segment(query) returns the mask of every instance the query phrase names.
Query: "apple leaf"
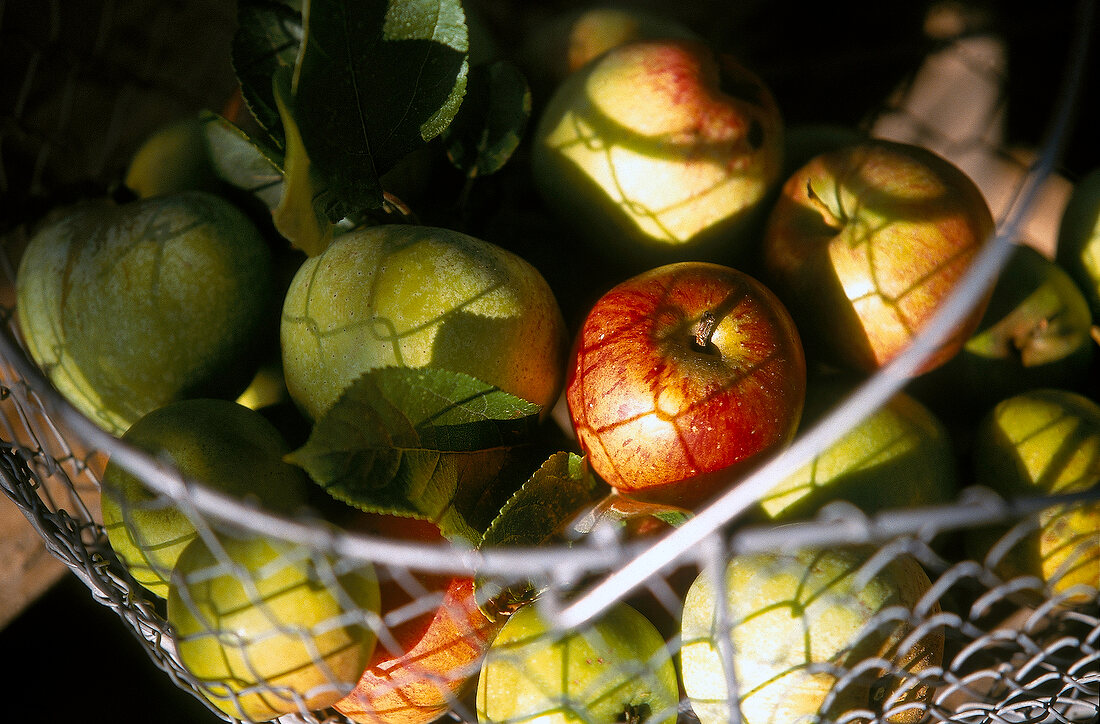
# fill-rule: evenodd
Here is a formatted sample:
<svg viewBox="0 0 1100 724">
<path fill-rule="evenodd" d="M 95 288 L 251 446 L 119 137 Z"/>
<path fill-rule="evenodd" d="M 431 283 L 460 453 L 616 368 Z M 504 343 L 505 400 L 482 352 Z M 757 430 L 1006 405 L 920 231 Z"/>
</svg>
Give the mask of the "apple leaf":
<svg viewBox="0 0 1100 724">
<path fill-rule="evenodd" d="M 465 17 L 460 0 L 310 0 L 305 6 L 304 34 L 294 80 L 295 116 L 311 160 L 331 186 L 339 203 L 332 220 L 367 209 L 381 209 L 384 198 L 378 178 L 411 152 L 442 133 L 461 106 L 466 84 L 468 44 Z"/>
<path fill-rule="evenodd" d="M 273 221 L 277 229 L 291 244 L 310 256 L 318 255 L 332 242 L 333 226 L 329 219 L 330 196 L 326 183 L 311 162 L 289 103 L 290 69 L 281 68 L 272 80 L 275 96 L 285 134 L 286 154 L 284 160 L 282 194 L 273 212 Z"/>
<path fill-rule="evenodd" d="M 591 473 L 585 458 L 574 453 L 562 451 L 552 454 L 509 499 L 483 535 L 480 546 L 536 546 L 559 537 L 562 529 L 570 525 L 575 517 L 607 494 L 607 486 Z M 477 577 L 475 581 L 475 596 L 484 613 L 492 620 L 531 599 L 536 593 L 535 585 L 526 580 L 509 582 L 491 581 Z"/>
<path fill-rule="evenodd" d="M 360 376 L 316 423 L 306 444 L 287 456 L 333 497 L 365 511 L 411 516 L 434 521 L 448 538 L 477 543 L 501 505 L 530 472 L 529 455 L 522 448 L 528 445 L 541 408 L 469 376 L 444 370 L 391 367 L 372 370 Z"/>
<path fill-rule="evenodd" d="M 470 177 L 484 176 L 494 173 L 504 166 L 519 145 L 531 113 L 531 92 L 522 71 L 513 63 L 506 61 L 474 66 L 470 71 L 465 99 L 454 121 L 444 134 L 448 157 L 452 164 Z"/>
<path fill-rule="evenodd" d="M 282 149 L 283 128 L 272 86 L 272 79 L 280 67 L 293 68 L 300 48 L 303 32 L 301 13 L 278 0 L 238 0 L 238 28 L 232 40 L 232 60 L 236 76 L 240 83 L 244 101 L 257 122 L 270 136 L 270 142 Z"/>
<path fill-rule="evenodd" d="M 200 116 L 211 163 L 218 178 L 232 186 L 256 197 L 270 209 L 276 208 L 283 194 L 282 153 L 249 136 L 243 130 L 226 119 L 210 111 L 204 111 Z"/>
</svg>

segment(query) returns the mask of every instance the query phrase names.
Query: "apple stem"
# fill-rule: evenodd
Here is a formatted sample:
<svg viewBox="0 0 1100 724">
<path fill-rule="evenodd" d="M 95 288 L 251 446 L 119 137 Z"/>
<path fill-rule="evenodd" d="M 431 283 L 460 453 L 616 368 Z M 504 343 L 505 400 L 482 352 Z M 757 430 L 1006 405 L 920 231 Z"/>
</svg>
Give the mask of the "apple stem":
<svg viewBox="0 0 1100 724">
<path fill-rule="evenodd" d="M 834 213 L 812 187 L 811 181 L 807 180 L 806 187 L 808 198 L 818 206 L 823 213 L 827 225 L 834 228 L 839 228 L 843 226 L 843 220 Z"/>
<path fill-rule="evenodd" d="M 702 351 L 706 351 L 710 349 L 712 337 L 717 325 L 717 318 L 715 314 L 708 310 L 703 313 L 695 326 L 693 331 L 694 341 L 697 348 Z"/>
</svg>

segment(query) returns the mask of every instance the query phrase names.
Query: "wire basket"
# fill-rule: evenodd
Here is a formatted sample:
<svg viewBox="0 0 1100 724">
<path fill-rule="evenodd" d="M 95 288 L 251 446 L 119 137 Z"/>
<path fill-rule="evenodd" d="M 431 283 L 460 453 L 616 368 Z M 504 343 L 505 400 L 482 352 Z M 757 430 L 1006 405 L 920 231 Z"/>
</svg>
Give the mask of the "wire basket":
<svg viewBox="0 0 1100 724">
<path fill-rule="evenodd" d="M 14 302 L 15 273 L 28 226 L 49 207 L 106 190 L 151 128 L 196 108 L 221 108 L 235 90 L 228 60 L 208 51 L 226 45 L 236 22 L 232 8 L 215 0 L 9 4 L 0 10 L 0 49 L 18 81 L 4 96 L 1 128 L 4 335 L 0 336 L 0 486 L 24 513 L 49 548 L 144 642 L 151 660 L 180 686 L 203 700 L 221 695 L 231 713 L 239 699 L 181 663 L 178 632 L 169 627 L 163 601 L 150 597 L 117 560 L 103 531 L 99 486 L 107 459 L 118 462 L 158 494 L 152 504 L 182 509 L 215 551 L 220 532 L 236 530 L 303 545 L 310 564 L 330 581 L 369 565 L 383 589 L 403 602 L 381 612 L 350 607 L 340 615 L 366 628 L 391 651 L 404 651 L 403 630 L 429 613 L 467 620 L 458 641 L 474 652 L 443 672 L 422 665 L 415 681 L 440 686 L 433 715 L 461 721 L 478 721 L 474 691 L 484 649 L 508 618 L 502 612 L 496 622 L 469 607 L 470 598 L 456 602 L 455 581 L 505 591 L 519 583 L 541 593 L 534 604 L 558 635 L 584 629 L 623 601 L 642 612 L 656 627 L 666 648 L 628 678 L 643 679 L 666 663 L 682 671 L 681 653 L 693 643 L 680 631 L 687 585 L 707 571 L 718 582 L 730 555 L 749 556 L 804 548 L 830 552 L 860 545 L 864 554 L 843 573 L 866 586 L 899 561 L 914 561 L 928 574 L 930 587 L 907 605 L 878 611 L 867 630 L 904 630 L 897 651 L 918 651 L 930 637 L 942 636 L 943 662 L 921 669 L 884 659 L 881 650 L 810 665 L 805 673 L 836 683 L 825 719 L 842 721 L 1091 722 L 1100 714 L 1100 598 L 1094 585 L 1059 593 L 1034 576 L 1004 577 L 997 565 L 1013 544 L 1041 526 L 1042 513 L 1052 506 L 1100 500 L 1100 490 L 1060 498 L 1006 499 L 968 487 L 952 505 L 865 513 L 844 503 L 825 508 L 814 518 L 784 525 L 753 523 L 749 512 L 774 483 L 813 458 L 902 388 L 914 371 L 992 283 L 1015 243 L 1051 244 L 1055 234 L 1038 213 L 1064 185 L 1055 172 L 1086 54 L 1082 46 L 1073 52 L 1051 129 L 1038 153 L 1024 159 L 1003 150 L 1004 60 L 991 36 L 955 35 L 927 57 L 864 122 L 875 134 L 925 144 L 969 171 L 989 197 L 998 221 L 997 235 L 937 319 L 904 354 L 801 434 L 789 450 L 752 473 L 681 526 L 642 539 L 599 525 L 568 545 L 471 549 L 445 543 L 418 543 L 287 517 L 243 503 L 182 477 L 178 472 L 107 434 L 61 398 L 25 353 Z M 315 706 L 260 675 L 255 691 L 273 701 L 291 696 L 284 722 L 417 721 L 375 718 L 354 706 Z M 702 719 L 679 684 L 664 708 L 630 710 L 621 721 Z M 1001 540 L 984 559 L 958 555 L 959 537 L 966 531 L 1000 525 Z M 899 680 L 925 692 L 918 702 L 890 692 Z M 395 710 L 417 709 L 407 688 L 389 703 Z M 190 631 L 192 640 L 224 638 L 225 630 Z M 721 682 L 732 701 L 739 692 L 733 676 Z M 488 17 L 505 12 L 501 3 L 482 4 Z M 201 28 L 205 46 L 178 28 Z M 1091 4 L 1083 4 L 1081 27 L 1089 27 Z M 407 651 L 430 662 L 439 651 Z M 249 719 L 210 707 L 228 721 Z M 735 718 L 737 709 L 719 708 L 719 717 Z M 748 661 L 754 650 L 738 650 L 731 655 Z M 863 691 L 861 699 L 845 699 L 844 690 Z M 377 694 L 397 680 L 376 682 Z M 218 576 L 215 560 L 205 576 Z"/>
</svg>

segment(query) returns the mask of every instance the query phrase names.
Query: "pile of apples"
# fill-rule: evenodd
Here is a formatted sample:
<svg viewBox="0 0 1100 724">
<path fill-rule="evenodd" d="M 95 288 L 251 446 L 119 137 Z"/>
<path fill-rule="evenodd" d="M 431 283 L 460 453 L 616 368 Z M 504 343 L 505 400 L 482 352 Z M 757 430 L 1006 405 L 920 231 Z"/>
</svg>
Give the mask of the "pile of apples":
<svg viewBox="0 0 1100 724">
<path fill-rule="evenodd" d="M 349 138 L 342 96 L 327 114 L 302 110 L 328 77 L 309 43 L 331 41 L 333 3 L 313 2 L 307 39 L 241 67 L 242 104 L 180 120 L 150 136 L 111 195 L 59 209 L 35 225 L 18 270 L 18 319 L 27 350 L 60 393 L 98 425 L 194 481 L 250 505 L 340 531 L 461 548 L 577 545 L 596 517 L 631 539 L 658 535 L 690 517 L 764 463 L 906 350 L 940 310 L 994 236 L 994 220 L 979 188 L 951 162 L 919 146 L 866 137 L 856 129 L 791 128 L 761 76 L 673 20 L 630 11 L 592 10 L 569 15 L 549 94 L 533 106 L 522 60 L 494 57 L 460 3 L 390 3 L 385 33 L 415 33 L 426 22 L 446 48 L 411 54 L 450 83 L 418 86 L 407 110 L 426 119 L 397 152 L 372 149 L 361 178 L 324 141 Z M 112 459 L 102 477 L 103 526 L 116 559 L 150 600 L 162 602 L 180 661 L 220 712 L 254 722 L 331 707 L 357 723 L 422 724 L 446 715 L 472 693 L 479 721 L 676 721 L 685 702 L 699 721 L 792 722 L 858 710 L 893 721 L 919 721 L 932 701 L 945 647 L 927 572 L 909 554 L 886 559 L 860 547 L 730 556 L 723 570 L 701 570 L 679 589 L 684 608 L 673 625 L 623 602 L 577 631 L 559 631 L 540 608 L 538 585 L 356 563 L 255 532 L 210 523 L 183 501 L 168 500 Z M 867 512 L 954 502 L 963 486 L 984 485 L 1005 497 L 1094 492 L 1100 480 L 1100 425 L 1093 321 L 1100 313 L 1100 171 L 1079 183 L 1062 223 L 1056 259 L 1018 246 L 995 283 L 911 374 L 905 389 L 760 499 L 753 519 L 780 523 L 812 517 L 826 504 L 844 500 Z M 1001 577 L 1036 576 L 1060 606 L 1095 605 L 1100 567 L 1100 502 L 1087 498 L 1046 508 L 1033 531 L 998 549 L 1007 528 L 977 528 L 954 557 L 987 560 Z M 288 5 L 242 2 L 238 54 L 306 19 Z M 505 193 L 487 222 L 471 223 L 468 202 L 486 176 L 511 173 L 538 193 L 524 208 Z M 571 235 L 570 255 L 536 244 L 543 224 Z M 369 137 L 370 119 L 350 124 Z"/>
</svg>

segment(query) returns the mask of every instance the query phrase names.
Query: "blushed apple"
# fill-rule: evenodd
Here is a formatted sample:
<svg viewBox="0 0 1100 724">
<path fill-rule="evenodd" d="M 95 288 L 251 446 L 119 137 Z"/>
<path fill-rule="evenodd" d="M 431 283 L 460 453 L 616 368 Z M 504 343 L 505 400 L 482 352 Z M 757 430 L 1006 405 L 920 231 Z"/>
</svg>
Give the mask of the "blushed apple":
<svg viewBox="0 0 1100 724">
<path fill-rule="evenodd" d="M 383 366 L 431 367 L 464 373 L 538 405 L 548 414 L 561 392 L 568 341 L 564 319 L 554 294 L 538 270 L 520 257 L 500 247 L 456 231 L 423 226 L 383 225 L 341 234 L 324 252 L 305 261 L 292 280 L 283 305 L 281 331 L 283 366 L 288 392 L 307 415 L 316 420 L 336 401 L 348 385 L 366 371 Z"/>
<path fill-rule="evenodd" d="M 988 205 L 975 183 L 949 161 L 921 147 L 882 140 L 870 140 L 819 155 L 788 177 L 768 219 L 763 242 L 764 279 L 790 307 L 811 356 L 861 372 L 872 372 L 897 356 L 934 316 L 994 232 L 994 222 Z M 984 311 L 985 303 L 974 306 L 946 341 L 918 371 L 927 371 L 951 358 L 975 329 Z"/>
<path fill-rule="evenodd" d="M 375 572 L 370 563 L 351 568 L 304 546 L 255 534 L 219 535 L 215 546 L 198 537 L 183 550 L 172 573 L 167 614 L 182 665 L 201 683 L 203 695 L 219 710 L 234 717 L 264 722 L 288 713 L 322 709 L 334 703 L 351 689 L 374 649 L 377 635 L 368 622 L 379 613 L 379 588 Z"/>
<path fill-rule="evenodd" d="M 291 514 L 305 504 L 311 484 L 302 470 L 282 459 L 291 450 L 276 428 L 258 412 L 230 400 L 196 399 L 170 403 L 139 418 L 122 436 L 122 440 L 174 467 L 184 477 L 278 513 Z M 113 551 L 137 582 L 160 598 L 167 598 L 170 573 L 183 549 L 196 537 L 195 525 L 186 512 L 167 496 L 157 493 L 113 460 L 109 460 L 103 474 L 101 500 L 103 523 Z"/>
<path fill-rule="evenodd" d="M 979 424 L 972 455 L 976 481 L 1008 498 L 1095 491 L 1100 484 L 1100 405 L 1086 396 L 1060 389 L 1044 388 L 1017 394 L 997 404 Z M 991 562 L 1001 576 L 1036 575 L 1055 593 L 1066 594 L 1081 586 L 1100 589 L 1100 500 L 1085 500 L 1078 503 L 1055 505 L 1040 512 L 1037 528 L 1026 532 L 1002 557 Z M 971 551 L 983 556 L 1008 529 L 1006 525 L 969 530 Z"/>
<path fill-rule="evenodd" d="M 759 281 L 731 267 L 703 262 L 684 262 L 658 267 L 619 283 L 596 301 L 580 328 L 568 369 L 565 398 L 577 438 L 592 470 L 623 495 L 692 508 L 732 481 L 734 474 L 786 446 L 797 428 L 804 402 L 806 378 L 805 360 L 796 327 L 781 302 Z"/>
<path fill-rule="evenodd" d="M 938 409 L 948 410 L 965 419 L 981 416 L 999 401 L 1028 389 L 1053 386 L 1083 390 L 1094 357 L 1096 344 L 1091 337 L 1092 317 L 1086 298 L 1070 276 L 1057 264 L 1030 246 L 1017 246 L 995 282 L 989 304 L 977 328 L 954 358 L 913 382 L 915 392 Z"/>
<path fill-rule="evenodd" d="M 19 323 L 31 356 L 62 395 L 100 427 L 119 435 L 141 416 L 174 400 L 198 397 L 235 397 L 244 390 L 259 364 L 264 335 L 275 331 L 269 327 L 274 297 L 271 254 L 263 237 L 247 216 L 227 201 L 205 192 L 182 192 L 119 205 L 94 201 L 67 210 L 35 232 L 21 260 L 17 277 Z"/>
<path fill-rule="evenodd" d="M 490 648 L 479 677 L 476 704 L 478 719 L 482 724 L 554 721 L 675 723 L 679 696 L 674 662 L 663 638 L 646 618 L 625 603 L 619 603 L 579 630 L 557 632 L 539 611 L 536 603 L 523 606 L 508 619 Z"/>
<path fill-rule="evenodd" d="M 1076 183 L 1060 220 L 1055 260 L 1064 267 L 1086 295 L 1094 318 L 1100 320 L 1100 167 L 1088 173 Z"/>
<path fill-rule="evenodd" d="M 913 621 L 894 617 L 871 626 L 876 615 L 896 606 L 912 611 L 932 585 L 918 561 L 905 554 L 870 568 L 873 549 L 839 548 L 824 550 L 809 549 L 733 556 L 724 568 L 725 584 L 723 593 L 706 570 L 698 576 L 684 599 L 680 654 L 682 681 L 693 710 L 702 724 L 731 721 L 730 676 L 737 684 L 739 715 L 747 722 L 783 722 L 810 721 L 819 715 L 829 720 L 855 708 L 870 709 L 891 722 L 916 722 L 922 719 L 935 688 L 920 677 L 941 665 L 944 640 L 942 627 L 931 628 L 910 647 L 899 648 L 916 627 Z M 866 671 L 838 687 L 838 682 L 854 666 L 873 656 L 891 663 L 888 667 Z M 724 658 L 718 645 L 721 636 L 729 639 L 734 660 Z M 727 618 L 719 618 L 723 606 Z M 939 612 L 935 604 L 929 614 Z"/>
<path fill-rule="evenodd" d="M 473 578 L 406 570 L 400 578 L 382 576 L 380 612 L 389 625 L 353 690 L 332 705 L 342 714 L 358 724 L 425 724 L 443 717 L 476 679 L 487 650 L 503 624 L 503 619 L 491 620 L 482 613 L 476 598 Z M 396 540 L 439 543 L 443 539 L 438 527 L 427 521 L 380 514 L 359 514 L 352 525 L 353 529 Z"/>
<path fill-rule="evenodd" d="M 542 112 L 532 140 L 532 169 L 535 183 L 547 205 L 596 248 L 619 260 L 676 261 L 705 254 L 716 260 L 730 261 L 748 246 L 748 231 L 762 213 L 764 199 L 777 183 L 781 167 L 783 125 L 776 102 L 761 78 L 732 58 L 714 52 L 703 44 L 687 40 L 639 41 L 614 48 L 569 77 L 557 89 Z"/>
<path fill-rule="evenodd" d="M 949 503 L 955 499 L 958 486 L 955 451 L 947 429 L 929 409 L 909 394 L 898 392 L 877 409 L 868 413 L 856 426 L 842 435 L 824 451 L 761 497 L 758 505 L 770 519 L 781 521 L 809 517 L 830 501 L 845 500 L 869 514 L 886 509 Z M 846 376 L 812 379 L 807 388 L 807 400 L 803 415 L 803 427 L 811 426 L 856 390 L 859 382 Z"/>
</svg>

